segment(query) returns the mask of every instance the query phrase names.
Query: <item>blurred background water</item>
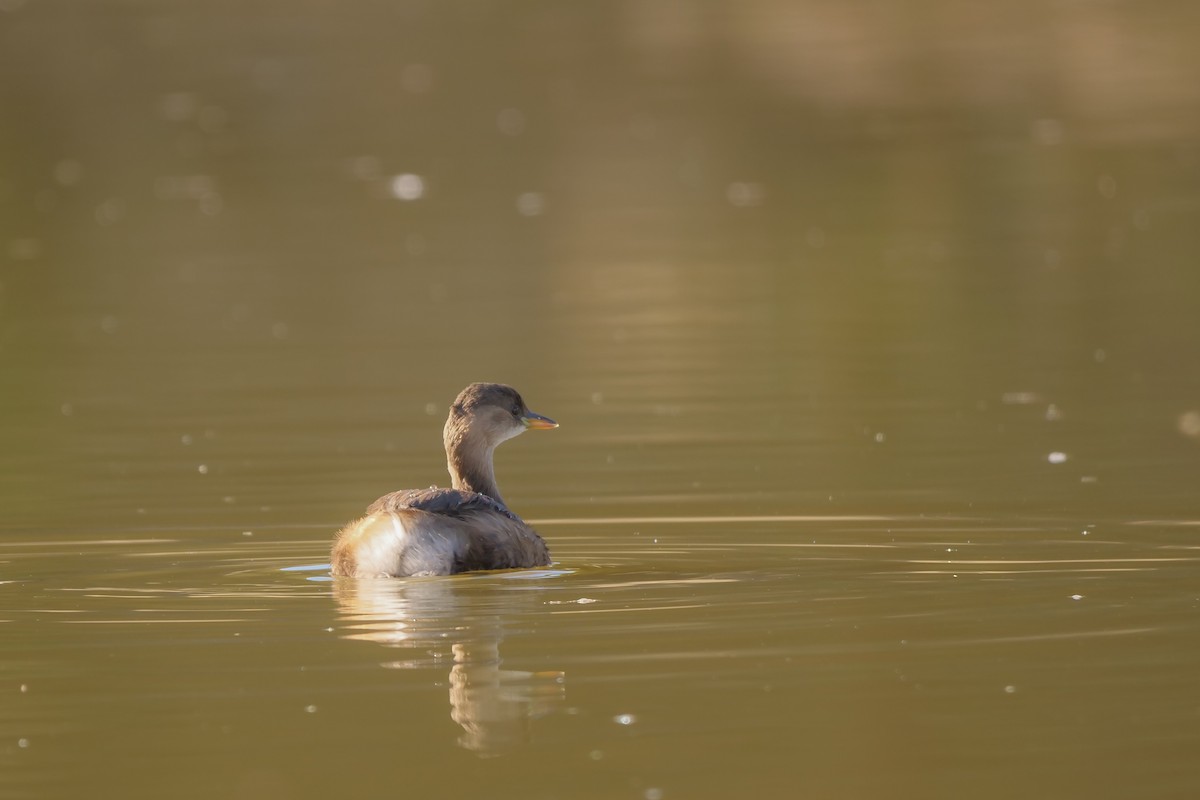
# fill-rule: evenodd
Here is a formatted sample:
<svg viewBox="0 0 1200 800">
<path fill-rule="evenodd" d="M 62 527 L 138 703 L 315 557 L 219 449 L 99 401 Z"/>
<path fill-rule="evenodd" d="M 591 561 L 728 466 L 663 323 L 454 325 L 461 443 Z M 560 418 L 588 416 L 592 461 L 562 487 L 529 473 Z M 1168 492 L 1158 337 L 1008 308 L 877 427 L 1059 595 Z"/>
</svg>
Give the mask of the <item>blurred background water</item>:
<svg viewBox="0 0 1200 800">
<path fill-rule="evenodd" d="M 400 791 L 459 797 L 1192 797 L 1200 787 L 1200 633 L 1196 491 L 1200 448 L 1200 6 L 1186 2 L 694 2 L 212 2 L 0 0 L 0 794 L 15 797 L 374 797 Z M 439 430 L 450 399 L 473 380 L 504 380 L 563 427 L 505 445 L 496 465 L 507 500 L 546 536 L 557 563 L 549 570 L 363 584 L 327 580 L 331 533 L 384 491 L 446 482 Z"/>
</svg>

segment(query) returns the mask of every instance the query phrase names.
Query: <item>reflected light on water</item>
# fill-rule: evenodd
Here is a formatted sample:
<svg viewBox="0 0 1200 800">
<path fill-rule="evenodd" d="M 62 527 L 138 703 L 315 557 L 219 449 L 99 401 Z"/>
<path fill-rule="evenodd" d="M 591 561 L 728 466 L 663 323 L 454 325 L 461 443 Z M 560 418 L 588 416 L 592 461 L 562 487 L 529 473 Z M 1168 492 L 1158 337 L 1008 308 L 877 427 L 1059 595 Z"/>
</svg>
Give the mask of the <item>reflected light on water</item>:
<svg viewBox="0 0 1200 800">
<path fill-rule="evenodd" d="M 476 608 L 462 581 L 435 579 L 406 580 L 374 579 L 334 581 L 333 588 L 341 613 L 342 637 L 412 651 L 413 658 L 389 660 L 380 666 L 401 670 L 438 670 L 448 651 L 453 663 L 447 678 L 451 718 L 464 729 L 457 744 L 482 755 L 495 755 L 527 743 L 533 736 L 532 722 L 555 711 L 566 699 L 565 673 L 555 670 L 530 671 L 502 668 L 501 645 L 504 635 L 505 608 L 489 602 L 486 608 Z M 492 599 L 511 598 L 509 614 L 526 603 L 520 594 L 501 594 Z M 438 683 L 436 673 L 429 681 L 432 687 Z"/>
</svg>

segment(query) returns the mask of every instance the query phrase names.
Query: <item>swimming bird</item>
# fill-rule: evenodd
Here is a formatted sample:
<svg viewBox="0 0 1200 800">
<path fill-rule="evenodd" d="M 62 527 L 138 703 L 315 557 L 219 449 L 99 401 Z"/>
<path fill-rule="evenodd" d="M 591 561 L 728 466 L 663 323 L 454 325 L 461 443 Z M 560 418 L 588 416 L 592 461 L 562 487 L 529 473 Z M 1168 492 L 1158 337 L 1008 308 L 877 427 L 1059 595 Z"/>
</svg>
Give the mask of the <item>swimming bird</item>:
<svg viewBox="0 0 1200 800">
<path fill-rule="evenodd" d="M 452 405 L 442 434 L 453 488 L 400 490 L 380 497 L 367 508 L 365 516 L 345 526 L 338 534 L 332 547 L 332 571 L 335 576 L 368 577 L 445 575 L 469 571 L 548 566 L 551 560 L 544 540 L 506 505 L 497 487 L 492 458 L 497 445 L 528 430 L 558 428 L 557 422 L 531 411 L 514 388 L 498 383 L 474 383 L 463 389 Z"/>
</svg>

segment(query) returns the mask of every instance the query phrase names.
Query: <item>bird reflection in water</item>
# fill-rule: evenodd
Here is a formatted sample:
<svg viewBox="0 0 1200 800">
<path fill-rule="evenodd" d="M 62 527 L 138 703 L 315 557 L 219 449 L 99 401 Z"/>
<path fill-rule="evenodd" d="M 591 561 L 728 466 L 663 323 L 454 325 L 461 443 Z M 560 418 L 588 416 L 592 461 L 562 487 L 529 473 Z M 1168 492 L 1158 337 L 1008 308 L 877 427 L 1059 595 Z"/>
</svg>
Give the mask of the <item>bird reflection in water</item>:
<svg viewBox="0 0 1200 800">
<path fill-rule="evenodd" d="M 533 721 L 552 712 L 565 702 L 564 672 L 503 669 L 500 651 L 504 617 L 518 613 L 529 600 L 528 592 L 467 592 L 453 584 L 466 582 L 443 579 L 362 579 L 334 581 L 334 593 L 340 609 L 341 635 L 346 638 L 368 640 L 391 647 L 408 649 L 410 657 L 384 662 L 382 666 L 393 669 L 436 669 L 449 655 L 453 661 L 448 677 L 451 718 L 465 730 L 457 744 L 480 755 L 500 755 L 533 740 Z M 484 608 L 472 608 L 482 599 Z"/>
</svg>

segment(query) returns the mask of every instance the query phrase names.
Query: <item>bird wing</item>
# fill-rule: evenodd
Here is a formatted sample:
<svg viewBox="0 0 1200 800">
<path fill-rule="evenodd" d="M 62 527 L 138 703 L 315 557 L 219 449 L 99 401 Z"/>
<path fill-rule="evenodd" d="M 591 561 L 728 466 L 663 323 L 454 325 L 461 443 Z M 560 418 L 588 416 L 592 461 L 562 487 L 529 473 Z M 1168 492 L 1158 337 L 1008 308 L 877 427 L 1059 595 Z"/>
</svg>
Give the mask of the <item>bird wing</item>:
<svg viewBox="0 0 1200 800">
<path fill-rule="evenodd" d="M 458 518 L 481 512 L 494 512 L 516 521 L 522 521 L 502 503 L 489 496 L 478 493 L 454 489 L 432 488 L 428 489 L 403 490 L 390 493 L 379 498 L 367 508 L 367 514 L 373 514 L 411 509 Z"/>
</svg>

